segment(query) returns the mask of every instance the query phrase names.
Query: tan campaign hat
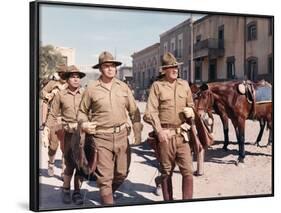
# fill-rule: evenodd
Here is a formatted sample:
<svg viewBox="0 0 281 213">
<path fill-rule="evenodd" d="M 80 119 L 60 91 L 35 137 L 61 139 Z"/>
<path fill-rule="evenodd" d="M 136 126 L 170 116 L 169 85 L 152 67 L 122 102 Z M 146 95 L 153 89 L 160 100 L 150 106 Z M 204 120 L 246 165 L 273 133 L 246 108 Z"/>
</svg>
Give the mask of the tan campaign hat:
<svg viewBox="0 0 281 213">
<path fill-rule="evenodd" d="M 81 77 L 79 78 L 82 78 L 86 76 L 86 74 L 80 71 L 75 65 L 72 65 L 67 67 L 67 71 L 65 72 L 63 76 L 64 76 L 64 79 L 70 78 L 69 77 L 72 73 L 76 73 L 77 74 Z"/>
<path fill-rule="evenodd" d="M 93 66 L 92 68 L 96 69 L 100 68 L 100 66 L 104 63 L 113 63 L 117 66 L 121 65 L 122 63 L 118 61 L 115 60 L 111 53 L 110 53 L 106 51 L 102 52 L 99 56 L 99 63 Z"/>
<path fill-rule="evenodd" d="M 180 62 L 181 63 L 177 62 L 177 61 L 173 54 L 169 52 L 168 52 L 164 54 L 161 61 L 162 65 L 161 67 L 160 65 L 160 71 L 163 72 L 163 69 L 172 67 L 176 67 L 184 63 Z"/>
</svg>

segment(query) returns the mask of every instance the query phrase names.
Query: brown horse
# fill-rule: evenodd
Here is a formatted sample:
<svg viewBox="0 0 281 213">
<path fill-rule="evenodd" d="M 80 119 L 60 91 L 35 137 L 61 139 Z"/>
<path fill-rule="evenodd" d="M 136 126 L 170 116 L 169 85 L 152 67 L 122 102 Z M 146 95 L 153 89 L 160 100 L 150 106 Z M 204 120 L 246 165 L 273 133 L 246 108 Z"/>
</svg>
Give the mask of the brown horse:
<svg viewBox="0 0 281 213">
<path fill-rule="evenodd" d="M 199 93 L 198 91 L 195 98 L 196 100 L 196 106 L 198 111 L 201 115 L 207 112 L 212 108 L 219 115 L 221 119 L 223 124 L 224 132 L 225 139 L 223 148 L 226 150 L 229 143 L 228 134 L 228 118 L 232 121 L 236 134 L 239 146 L 239 157 L 237 163 L 244 162 L 245 154 L 244 144 L 245 140 L 245 123 L 246 119 L 253 119 L 252 115 L 253 109 L 253 104 L 249 102 L 246 96 L 239 93 L 237 89 L 239 84 L 242 82 L 238 81 L 232 81 L 230 82 L 216 83 L 212 83 L 201 85 Z M 254 119 L 260 121 L 261 129 L 257 139 L 259 142 L 266 122 L 270 131 L 270 135 L 269 140 L 271 140 L 272 130 L 272 103 L 271 103 L 255 104 L 255 115 Z M 253 84 L 255 88 L 260 84 Z"/>
</svg>

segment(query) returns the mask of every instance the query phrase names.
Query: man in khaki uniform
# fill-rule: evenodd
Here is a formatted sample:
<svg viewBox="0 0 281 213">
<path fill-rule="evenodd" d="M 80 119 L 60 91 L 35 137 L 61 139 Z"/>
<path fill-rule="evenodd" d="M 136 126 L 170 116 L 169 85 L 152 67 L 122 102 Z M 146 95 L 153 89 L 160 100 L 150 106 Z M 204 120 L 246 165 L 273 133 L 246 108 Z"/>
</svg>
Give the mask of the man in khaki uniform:
<svg viewBox="0 0 281 213">
<path fill-rule="evenodd" d="M 183 131 L 182 126 L 186 122 L 186 117 L 184 111 L 188 106 L 192 113 L 193 112 L 192 108 L 194 104 L 193 103 L 192 94 L 188 82 L 178 78 L 178 68 L 179 64 L 171 53 L 166 53 L 162 59 L 162 71 L 165 76 L 152 84 L 144 116 L 144 120 L 153 126 L 158 138 L 158 146 L 160 153 L 160 160 L 161 184 L 164 200 L 173 200 L 172 174 L 176 163 L 177 164 L 183 177 L 182 182 L 182 199 L 191 199 L 193 192 L 193 177 L 191 151 L 189 146 L 188 139 L 182 136 Z"/>
<path fill-rule="evenodd" d="M 68 68 L 67 72 L 64 73 L 64 77 L 68 84 L 67 88 L 57 93 L 53 101 L 46 125 L 47 127 L 52 125 L 56 120 L 61 113 L 62 119 L 62 125 L 64 129 L 65 133 L 64 140 L 64 157 L 65 161 L 64 180 L 62 191 L 62 201 L 67 204 L 71 203 L 70 188 L 70 184 L 73 173 L 76 166 L 73 157 L 72 159 L 71 139 L 73 134 L 77 129 L 77 114 L 81 100 L 83 92 L 83 90 L 80 86 L 80 79 L 84 77 L 85 73 L 81 72 L 73 65 Z M 76 170 L 74 178 L 74 191 L 72 195 L 72 201 L 78 205 L 83 203 L 83 199 L 80 193 L 80 186 L 82 179 Z"/>
<path fill-rule="evenodd" d="M 47 147 L 48 145 L 48 154 L 49 158 L 48 165 L 48 175 L 50 176 L 54 176 L 54 164 L 55 156 L 57 149 L 59 145 L 59 138 L 58 138 L 56 133 L 57 129 L 55 128 L 45 128 L 45 125 L 49 110 L 55 95 L 60 91 L 66 88 L 67 84 L 63 78 L 63 74 L 64 74 L 68 66 L 64 65 L 60 65 L 57 67 L 58 79 L 54 79 L 49 81 L 45 87 L 41 90 L 40 95 L 42 101 L 41 102 L 41 120 L 42 124 L 41 127 L 43 128 L 42 139 L 44 146 Z M 59 117 L 56 122 L 51 125 L 54 127 L 60 125 L 61 121 Z M 62 166 L 64 169 L 64 163 L 62 159 Z M 63 172 L 62 175 L 63 177 Z"/>
<path fill-rule="evenodd" d="M 101 200 L 102 204 L 113 204 L 113 194 L 123 182 L 128 175 L 130 162 L 130 148 L 127 137 L 131 128 L 127 123 L 128 119 L 127 112 L 132 122 L 135 136 L 135 144 L 139 144 L 141 141 L 141 134 L 142 124 L 140 123 L 141 117 L 132 93 L 127 84 L 115 78 L 117 69 L 115 67 L 121 65 L 121 62 L 114 60 L 113 56 L 108 52 L 105 51 L 100 54 L 99 59 L 99 63 L 92 68 L 99 69 L 101 73 L 101 77 L 90 85 L 86 89 L 81 102 L 78 114 L 78 120 L 83 130 L 90 135 L 92 146 L 97 149 L 97 166 L 96 170 L 97 182 L 100 192 Z"/>
</svg>

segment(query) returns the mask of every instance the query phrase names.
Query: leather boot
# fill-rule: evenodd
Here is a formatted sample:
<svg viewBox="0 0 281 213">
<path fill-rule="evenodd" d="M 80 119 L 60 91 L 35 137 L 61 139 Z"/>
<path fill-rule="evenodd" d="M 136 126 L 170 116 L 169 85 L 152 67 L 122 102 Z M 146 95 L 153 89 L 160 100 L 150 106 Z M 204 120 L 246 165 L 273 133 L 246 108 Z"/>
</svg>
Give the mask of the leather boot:
<svg viewBox="0 0 281 213">
<path fill-rule="evenodd" d="M 71 199 L 70 190 L 69 188 L 62 188 L 62 195 L 61 193 L 62 198 L 62 202 L 65 204 L 70 204 L 71 203 Z"/>
<path fill-rule="evenodd" d="M 192 199 L 193 195 L 193 176 L 191 175 L 187 175 L 189 176 L 183 176 L 182 181 L 182 198 L 185 199 Z"/>
<path fill-rule="evenodd" d="M 102 205 L 113 205 L 114 204 L 113 197 L 112 193 L 105 195 L 101 195 L 101 201 Z"/>
<path fill-rule="evenodd" d="M 123 182 L 114 182 L 112 185 L 112 191 L 114 194 L 116 190 L 121 186 Z"/>
<path fill-rule="evenodd" d="M 173 177 L 169 176 L 168 181 L 168 186 L 169 196 L 170 200 L 173 200 L 173 191 L 172 178 Z"/>
<path fill-rule="evenodd" d="M 172 190 L 171 177 L 169 176 L 167 176 L 163 178 L 162 181 L 161 185 L 162 189 L 163 199 L 166 201 L 173 200 L 172 194 Z"/>
<path fill-rule="evenodd" d="M 161 194 L 161 185 L 162 177 L 161 176 L 157 176 L 155 179 L 155 182 L 156 188 L 154 193 L 158 196 L 162 195 Z"/>
</svg>

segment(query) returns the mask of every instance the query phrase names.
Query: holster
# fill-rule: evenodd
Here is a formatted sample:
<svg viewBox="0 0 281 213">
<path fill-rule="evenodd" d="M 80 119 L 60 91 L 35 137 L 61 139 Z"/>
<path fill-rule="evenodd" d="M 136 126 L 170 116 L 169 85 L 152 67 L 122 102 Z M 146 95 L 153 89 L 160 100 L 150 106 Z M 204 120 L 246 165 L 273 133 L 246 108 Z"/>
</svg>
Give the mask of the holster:
<svg viewBox="0 0 281 213">
<path fill-rule="evenodd" d="M 181 134 L 184 138 L 185 143 L 186 142 L 190 142 L 190 132 L 191 126 L 189 124 L 185 123 L 183 123 L 180 128 L 181 128 Z"/>
<path fill-rule="evenodd" d="M 159 145 L 159 141 L 157 135 L 155 131 L 151 131 L 153 132 L 149 132 L 148 135 L 147 142 L 149 145 L 154 151 L 155 156 L 158 161 L 160 160 L 160 154 Z"/>
</svg>

